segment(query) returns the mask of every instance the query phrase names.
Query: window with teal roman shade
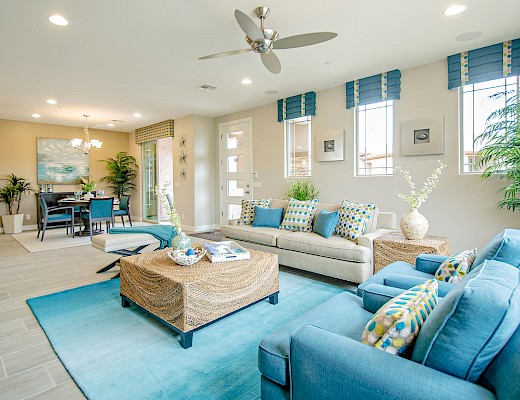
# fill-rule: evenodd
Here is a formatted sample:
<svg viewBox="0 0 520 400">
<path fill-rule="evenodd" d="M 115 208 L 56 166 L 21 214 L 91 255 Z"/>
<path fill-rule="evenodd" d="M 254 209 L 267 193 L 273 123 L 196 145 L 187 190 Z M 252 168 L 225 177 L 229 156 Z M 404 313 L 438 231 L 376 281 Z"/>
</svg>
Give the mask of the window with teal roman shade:
<svg viewBox="0 0 520 400">
<path fill-rule="evenodd" d="M 356 80 L 346 83 L 346 108 L 349 109 L 354 108 L 357 106 L 372 104 L 388 100 L 396 100 L 400 99 L 400 90 L 401 74 L 399 70 L 394 70 Z"/>
<path fill-rule="evenodd" d="M 300 118 L 306 116 L 316 116 L 316 92 L 308 92 L 306 93 L 278 100 L 278 122 L 280 122 L 291 119 Z"/>
<path fill-rule="evenodd" d="M 447 59 L 448 67 L 448 88 L 451 89 L 471 84 L 520 75 L 520 39 L 515 39 L 481 48 L 467 51 L 449 56 Z"/>
</svg>

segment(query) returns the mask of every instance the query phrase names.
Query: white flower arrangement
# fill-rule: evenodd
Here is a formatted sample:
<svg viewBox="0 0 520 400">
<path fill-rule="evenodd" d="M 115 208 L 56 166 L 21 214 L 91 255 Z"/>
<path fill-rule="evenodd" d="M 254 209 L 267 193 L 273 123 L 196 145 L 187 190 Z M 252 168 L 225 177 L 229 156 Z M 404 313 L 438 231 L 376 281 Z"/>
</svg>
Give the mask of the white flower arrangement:
<svg viewBox="0 0 520 400">
<path fill-rule="evenodd" d="M 157 186 L 155 188 L 155 193 L 160 199 L 161 203 L 168 213 L 169 220 L 176 231 L 178 235 L 182 232 L 181 223 L 181 219 L 178 213 L 177 213 L 174 200 L 168 196 L 168 188 L 171 184 L 168 182 L 166 182 L 160 192 Z"/>
<path fill-rule="evenodd" d="M 432 173 L 427 179 L 422 188 L 418 191 L 415 190 L 416 186 L 412 180 L 412 176 L 408 170 L 404 170 L 398 166 L 393 170 L 402 172 L 404 178 L 407 182 L 411 189 L 409 194 L 400 193 L 396 195 L 400 198 L 404 200 L 409 204 L 410 209 L 418 209 L 427 199 L 433 190 L 437 185 L 439 180 L 439 176 L 442 172 L 442 170 L 447 166 L 438 160 L 439 165 Z"/>
</svg>

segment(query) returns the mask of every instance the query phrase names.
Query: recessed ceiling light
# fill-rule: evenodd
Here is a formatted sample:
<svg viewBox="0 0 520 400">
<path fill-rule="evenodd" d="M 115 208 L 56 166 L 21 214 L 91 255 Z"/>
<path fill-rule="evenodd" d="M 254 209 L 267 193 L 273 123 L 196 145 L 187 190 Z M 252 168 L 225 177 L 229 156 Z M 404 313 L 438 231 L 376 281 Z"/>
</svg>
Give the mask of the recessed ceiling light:
<svg viewBox="0 0 520 400">
<path fill-rule="evenodd" d="M 32 117 L 36 118 L 40 118 L 41 116 L 41 115 L 37 113 L 33 113 L 32 116 Z"/>
<path fill-rule="evenodd" d="M 454 4 L 456 5 L 452 5 L 443 11 L 443 14 L 446 16 L 453 16 L 459 14 L 463 12 L 467 9 L 467 6 L 465 5 L 458 5 Z"/>
<path fill-rule="evenodd" d="M 50 22 L 56 25 L 61 26 L 67 26 L 68 24 L 68 22 L 63 16 L 59 15 L 53 15 L 48 18 Z"/>
<path fill-rule="evenodd" d="M 133 116 L 137 118 L 142 116 L 141 115 L 140 113 L 139 113 L 134 113 Z"/>
<path fill-rule="evenodd" d="M 46 102 L 49 104 L 54 105 L 58 103 L 56 100 L 52 99 L 48 99 Z"/>
<path fill-rule="evenodd" d="M 248 79 L 249 78 L 245 78 L 240 82 L 244 85 L 248 85 L 252 83 L 252 80 Z"/>
<path fill-rule="evenodd" d="M 264 92 L 265 94 L 272 95 L 276 94 L 279 92 L 276 90 L 268 90 Z"/>
<path fill-rule="evenodd" d="M 112 127 L 116 126 L 115 125 L 114 123 L 108 123 L 107 126 Z"/>
<path fill-rule="evenodd" d="M 467 32 L 457 36 L 455 39 L 456 41 L 463 42 L 473 40 L 481 36 L 482 34 L 482 32 L 478 31 L 473 31 L 471 32 Z"/>
</svg>

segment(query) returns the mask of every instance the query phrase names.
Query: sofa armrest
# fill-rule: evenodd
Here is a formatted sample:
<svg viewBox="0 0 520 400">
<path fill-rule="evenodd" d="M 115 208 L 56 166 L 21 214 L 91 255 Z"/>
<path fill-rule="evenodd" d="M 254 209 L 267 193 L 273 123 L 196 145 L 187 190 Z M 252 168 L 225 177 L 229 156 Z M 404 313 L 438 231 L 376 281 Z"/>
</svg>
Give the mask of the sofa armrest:
<svg viewBox="0 0 520 400">
<path fill-rule="evenodd" d="M 387 229 L 396 230 L 397 228 L 397 221 L 396 214 L 393 212 L 379 212 L 378 215 L 377 224 L 376 229 Z"/>
<path fill-rule="evenodd" d="M 228 225 L 238 225 L 238 219 L 230 219 L 232 220 L 228 220 Z"/>
<path fill-rule="evenodd" d="M 383 228 L 375 230 L 369 233 L 366 233 L 362 235 L 358 238 L 358 245 L 368 248 L 372 251 L 373 251 L 373 241 L 383 235 L 389 233 L 393 231 L 392 229 Z"/>
<path fill-rule="evenodd" d="M 378 311 L 382 306 L 390 300 L 404 292 L 405 290 L 394 287 L 377 284 L 371 284 L 366 286 L 364 290 L 363 301 L 363 308 L 368 311 L 374 313 Z"/>
<path fill-rule="evenodd" d="M 423 283 L 431 279 L 435 278 L 432 276 L 428 278 L 408 275 L 396 274 L 388 274 L 384 279 L 384 285 L 406 290 Z M 441 281 L 437 281 L 438 285 L 438 297 L 445 297 L 455 286 L 455 284 Z"/>
<path fill-rule="evenodd" d="M 449 257 L 443 255 L 423 254 L 419 254 L 416 259 L 416 270 L 434 275 L 437 270 L 442 263 Z"/>
<path fill-rule="evenodd" d="M 354 340 L 310 325 L 306 325 L 294 333 L 291 338 L 290 350 L 291 398 L 295 400 L 338 399 L 361 400 L 390 400 L 413 399 L 419 400 L 444 399 L 457 400 L 476 399 L 487 400 L 496 398 L 491 392 L 480 386 L 422 365 L 398 356 L 389 354 Z"/>
</svg>

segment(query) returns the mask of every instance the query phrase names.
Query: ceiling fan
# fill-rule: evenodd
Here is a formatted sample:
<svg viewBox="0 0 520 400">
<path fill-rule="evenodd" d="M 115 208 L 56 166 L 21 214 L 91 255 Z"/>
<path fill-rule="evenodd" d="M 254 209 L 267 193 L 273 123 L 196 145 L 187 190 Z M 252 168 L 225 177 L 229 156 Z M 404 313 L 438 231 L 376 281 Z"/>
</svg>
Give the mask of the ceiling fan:
<svg viewBox="0 0 520 400">
<path fill-rule="evenodd" d="M 236 9 L 234 13 L 236 19 L 239 25 L 246 35 L 246 41 L 251 48 L 218 53 L 198 58 L 200 60 L 244 53 L 252 51 L 260 55 L 263 64 L 271 73 L 276 74 L 280 73 L 281 69 L 281 65 L 279 60 L 273 50 L 295 48 L 313 45 L 327 41 L 335 38 L 338 34 L 331 32 L 319 32 L 302 34 L 279 39 L 279 35 L 277 31 L 270 29 L 264 27 L 264 21 L 270 13 L 270 9 L 266 6 L 258 7 L 254 10 L 255 14 L 260 20 L 260 27 L 258 27 L 250 17 L 240 10 Z"/>
</svg>

